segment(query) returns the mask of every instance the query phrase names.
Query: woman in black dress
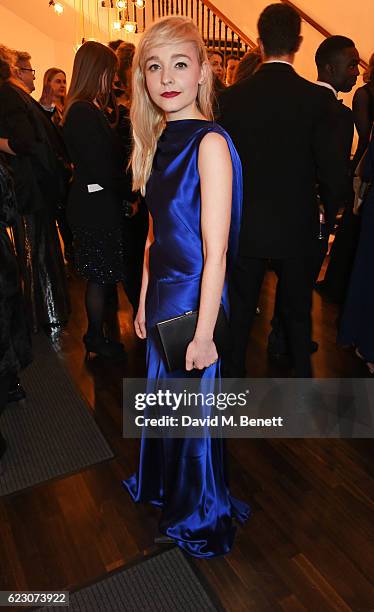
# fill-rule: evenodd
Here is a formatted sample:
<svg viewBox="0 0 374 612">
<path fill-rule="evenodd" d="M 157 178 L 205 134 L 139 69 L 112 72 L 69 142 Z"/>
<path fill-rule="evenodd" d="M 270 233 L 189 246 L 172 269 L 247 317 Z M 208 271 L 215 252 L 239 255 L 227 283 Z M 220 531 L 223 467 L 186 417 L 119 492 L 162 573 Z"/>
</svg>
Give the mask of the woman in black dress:
<svg viewBox="0 0 374 612">
<path fill-rule="evenodd" d="M 349 289 L 343 312 L 338 340 L 341 345 L 353 345 L 356 349 L 357 356 L 364 360 L 370 373 L 374 375 L 374 326 L 373 322 L 374 310 L 374 287 L 373 278 L 374 256 L 374 244 L 373 240 L 374 232 L 374 139 L 372 139 L 365 157 L 362 175 L 364 182 L 372 185 L 362 205 L 362 216 L 361 231 L 356 256 L 350 281 Z"/>
<path fill-rule="evenodd" d="M 354 95 L 352 107 L 355 125 L 359 136 L 359 140 L 352 164 L 353 164 L 353 170 L 355 170 L 366 150 L 369 142 L 374 120 L 374 54 L 372 54 L 368 67 L 363 76 L 365 85 L 357 89 Z"/>
<path fill-rule="evenodd" d="M 86 297 L 86 308 L 88 320 L 88 329 L 83 339 L 88 353 L 92 352 L 107 357 L 115 357 L 123 355 L 123 345 L 104 336 L 103 325 L 106 304 L 114 284 L 124 279 L 123 217 L 124 213 L 123 201 L 131 199 L 131 187 L 129 179 L 125 172 L 125 154 L 115 127 L 109 119 L 108 110 L 110 104 L 116 104 L 111 99 L 112 85 L 117 69 L 117 57 L 111 49 L 97 42 L 89 41 L 82 45 L 75 56 L 72 79 L 67 96 L 63 124 L 63 134 L 74 168 L 74 174 L 67 205 L 67 218 L 74 235 L 75 265 L 79 273 L 87 280 Z"/>
<path fill-rule="evenodd" d="M 19 372 L 31 362 L 31 343 L 24 310 L 17 262 L 9 236 L 6 229 L 13 225 L 17 217 L 16 202 L 13 184 L 5 161 L 2 154 L 0 154 L 0 414 L 7 403 L 23 399 L 25 394 L 18 377 Z M 6 449 L 6 442 L 0 431 L 0 460 Z"/>
<path fill-rule="evenodd" d="M 4 46 L 0 46 L 0 150 L 4 153 L 14 179 L 18 213 L 13 231 L 18 261 L 20 267 L 26 306 L 30 323 L 35 332 L 41 326 L 53 332 L 68 320 L 69 304 L 63 258 L 55 221 L 56 209 L 64 195 L 65 188 L 63 174 L 65 172 L 61 157 L 63 148 L 54 127 L 39 104 L 28 94 L 17 75 L 12 52 Z"/>
</svg>

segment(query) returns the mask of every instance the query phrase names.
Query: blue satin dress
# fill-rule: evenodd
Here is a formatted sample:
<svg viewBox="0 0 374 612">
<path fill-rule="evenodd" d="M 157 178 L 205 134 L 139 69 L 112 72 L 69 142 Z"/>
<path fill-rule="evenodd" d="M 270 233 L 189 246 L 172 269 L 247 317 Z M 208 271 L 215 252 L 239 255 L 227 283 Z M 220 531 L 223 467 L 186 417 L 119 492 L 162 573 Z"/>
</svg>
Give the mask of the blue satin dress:
<svg viewBox="0 0 374 612">
<path fill-rule="evenodd" d="M 239 157 L 228 134 L 217 124 L 202 120 L 189 119 L 169 122 L 159 140 L 152 171 L 146 190 L 146 202 L 153 219 L 155 240 L 150 249 L 150 275 L 146 303 L 147 345 L 147 367 L 148 379 L 182 378 L 191 375 L 185 371 L 168 373 L 160 349 L 155 326 L 157 322 L 198 309 L 203 260 L 200 220 L 201 206 L 198 160 L 199 143 L 208 132 L 220 133 L 226 140 L 231 154 L 233 169 L 232 211 L 228 255 L 228 269 L 236 253 L 240 226 L 242 195 L 242 177 Z M 177 545 L 195 557 L 206 558 L 227 553 L 233 544 L 235 529 L 233 518 L 242 523 L 249 517 L 249 506 L 230 495 L 225 474 L 224 440 L 207 436 L 202 439 L 142 438 L 139 471 L 123 483 L 135 501 L 151 503 L 161 508 L 160 532 L 174 539 Z M 220 361 L 201 372 L 193 371 L 192 376 L 200 376 L 208 385 L 220 376 Z M 223 308 L 228 312 L 227 282 L 222 297 Z"/>
</svg>

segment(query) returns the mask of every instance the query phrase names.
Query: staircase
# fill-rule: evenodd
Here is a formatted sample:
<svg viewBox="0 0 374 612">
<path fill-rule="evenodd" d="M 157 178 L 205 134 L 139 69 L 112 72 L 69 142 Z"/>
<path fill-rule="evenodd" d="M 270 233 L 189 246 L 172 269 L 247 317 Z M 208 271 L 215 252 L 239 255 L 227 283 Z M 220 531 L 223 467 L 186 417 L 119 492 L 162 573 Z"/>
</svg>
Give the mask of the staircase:
<svg viewBox="0 0 374 612">
<path fill-rule="evenodd" d="M 219 50 L 224 56 L 225 60 L 227 55 L 233 55 L 240 58 L 249 50 L 258 46 L 248 36 L 233 24 L 233 22 L 216 8 L 209 0 L 147 0 L 147 9 L 143 14 L 139 29 L 144 30 L 147 25 L 146 20 L 153 22 L 165 16 L 178 15 L 186 16 L 192 19 L 197 26 L 202 36 L 208 50 Z"/>
</svg>

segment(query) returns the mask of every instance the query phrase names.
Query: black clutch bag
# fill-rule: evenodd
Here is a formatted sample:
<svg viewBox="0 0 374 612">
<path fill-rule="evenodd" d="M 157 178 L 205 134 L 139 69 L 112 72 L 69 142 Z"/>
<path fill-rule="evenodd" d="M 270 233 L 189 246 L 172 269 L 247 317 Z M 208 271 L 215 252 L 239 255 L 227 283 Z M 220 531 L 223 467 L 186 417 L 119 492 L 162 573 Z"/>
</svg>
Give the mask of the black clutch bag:
<svg viewBox="0 0 374 612">
<path fill-rule="evenodd" d="M 185 360 L 187 348 L 194 336 L 197 323 L 198 311 L 191 311 L 179 316 L 160 322 L 156 324 L 164 354 L 168 371 L 185 370 Z M 223 306 L 220 305 L 219 311 L 213 337 L 219 356 L 228 348 L 229 342 L 229 327 L 226 315 Z"/>
</svg>

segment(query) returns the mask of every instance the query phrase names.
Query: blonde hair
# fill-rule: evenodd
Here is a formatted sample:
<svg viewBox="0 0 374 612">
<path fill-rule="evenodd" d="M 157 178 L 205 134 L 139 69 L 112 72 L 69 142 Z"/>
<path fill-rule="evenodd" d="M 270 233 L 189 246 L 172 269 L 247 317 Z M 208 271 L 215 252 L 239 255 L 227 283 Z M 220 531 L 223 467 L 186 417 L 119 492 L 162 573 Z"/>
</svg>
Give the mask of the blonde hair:
<svg viewBox="0 0 374 612">
<path fill-rule="evenodd" d="M 212 109 L 212 73 L 209 65 L 203 40 L 196 26 L 191 19 L 180 16 L 174 16 L 162 19 L 151 26 L 144 34 L 136 50 L 133 62 L 132 91 L 132 101 L 130 113 L 133 135 L 133 149 L 130 164 L 132 170 L 134 191 L 140 190 L 144 196 L 146 184 L 151 173 L 153 160 L 156 150 L 158 140 L 165 126 L 166 121 L 164 112 L 154 104 L 147 89 L 145 75 L 145 64 L 151 47 L 190 42 L 195 45 L 200 66 L 205 63 L 208 67 L 204 81 L 198 88 L 197 103 L 198 109 L 207 119 L 212 120 L 213 116 Z"/>
<path fill-rule="evenodd" d="M 71 83 L 66 97 L 65 108 L 62 123 L 66 120 L 67 115 L 74 102 L 81 101 L 87 101 L 91 102 L 96 101 L 102 110 L 106 109 L 111 98 L 112 92 L 112 85 L 117 69 L 117 58 L 114 52 L 108 47 L 96 41 L 87 41 L 77 51 L 74 61 Z"/>
<path fill-rule="evenodd" d="M 370 57 L 368 66 L 363 75 L 363 79 L 365 83 L 369 83 L 373 81 L 374 79 L 374 52 Z"/>
</svg>

